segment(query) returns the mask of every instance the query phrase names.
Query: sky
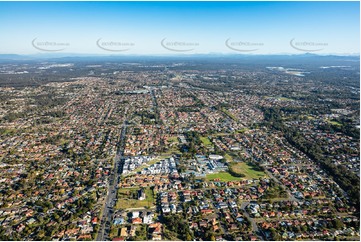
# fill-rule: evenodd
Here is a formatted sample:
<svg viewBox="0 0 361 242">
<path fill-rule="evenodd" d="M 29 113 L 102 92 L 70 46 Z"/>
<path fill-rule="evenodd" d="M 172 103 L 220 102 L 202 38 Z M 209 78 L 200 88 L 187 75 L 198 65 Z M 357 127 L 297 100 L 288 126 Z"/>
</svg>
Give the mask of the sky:
<svg viewBox="0 0 361 242">
<path fill-rule="evenodd" d="M 85 54 L 126 55 L 207 54 L 212 53 L 235 54 L 301 54 L 307 52 L 318 54 L 359 54 L 360 42 L 360 2 L 354 2 L 0 2 L 0 54 L 74 53 Z"/>
</svg>

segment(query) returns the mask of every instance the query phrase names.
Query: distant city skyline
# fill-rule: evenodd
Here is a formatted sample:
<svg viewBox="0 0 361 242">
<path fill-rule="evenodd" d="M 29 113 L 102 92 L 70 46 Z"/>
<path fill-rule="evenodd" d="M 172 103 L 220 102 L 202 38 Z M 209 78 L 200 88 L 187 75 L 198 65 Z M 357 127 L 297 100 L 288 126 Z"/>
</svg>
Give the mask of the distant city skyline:
<svg viewBox="0 0 361 242">
<path fill-rule="evenodd" d="M 360 2 L 352 2 L 0 2 L 0 54 L 38 54 L 63 53 L 117 55 L 158 55 L 193 54 L 303 54 L 307 52 L 317 54 L 337 54 L 342 55 L 359 54 L 360 42 Z"/>
</svg>

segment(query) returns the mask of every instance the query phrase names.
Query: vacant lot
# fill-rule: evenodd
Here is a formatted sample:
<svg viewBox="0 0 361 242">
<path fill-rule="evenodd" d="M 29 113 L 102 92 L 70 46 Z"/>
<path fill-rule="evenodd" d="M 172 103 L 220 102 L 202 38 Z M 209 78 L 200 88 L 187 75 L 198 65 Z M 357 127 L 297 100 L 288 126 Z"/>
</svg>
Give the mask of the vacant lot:
<svg viewBox="0 0 361 242">
<path fill-rule="evenodd" d="M 242 129 L 235 131 L 238 133 L 243 133 L 249 130 L 249 128 L 242 128 Z"/>
<path fill-rule="evenodd" d="M 212 142 L 210 141 L 208 137 L 200 137 L 200 139 L 205 146 L 211 146 L 212 144 Z"/>
<path fill-rule="evenodd" d="M 327 120 L 327 122 L 333 125 L 338 126 L 342 126 L 342 124 L 336 121 L 332 120 Z"/>
<path fill-rule="evenodd" d="M 233 157 L 231 155 L 227 154 L 225 154 L 224 157 L 227 161 L 228 162 L 233 162 Z"/>
<path fill-rule="evenodd" d="M 178 138 L 177 136 L 172 136 L 168 138 L 168 142 L 174 143 L 178 144 L 179 143 Z"/>
<path fill-rule="evenodd" d="M 262 171 L 260 171 L 257 167 L 252 165 L 248 163 L 242 162 L 236 162 L 238 163 L 233 163 L 232 162 L 231 167 L 233 171 L 239 174 L 243 174 L 245 179 L 257 179 L 261 177 L 265 177 L 267 175 Z"/>
<path fill-rule="evenodd" d="M 153 191 L 149 188 L 145 188 L 146 199 L 144 200 L 138 200 L 138 192 L 141 188 L 122 188 L 118 190 L 118 199 L 115 208 L 118 209 L 137 208 L 146 207 L 150 207 L 154 205 L 154 200 Z"/>
<path fill-rule="evenodd" d="M 223 182 L 234 181 L 240 180 L 243 178 L 236 177 L 231 175 L 230 173 L 226 172 L 218 172 L 220 173 L 210 174 L 206 175 L 206 179 L 210 181 L 215 180 L 213 179 L 218 179 Z"/>
</svg>

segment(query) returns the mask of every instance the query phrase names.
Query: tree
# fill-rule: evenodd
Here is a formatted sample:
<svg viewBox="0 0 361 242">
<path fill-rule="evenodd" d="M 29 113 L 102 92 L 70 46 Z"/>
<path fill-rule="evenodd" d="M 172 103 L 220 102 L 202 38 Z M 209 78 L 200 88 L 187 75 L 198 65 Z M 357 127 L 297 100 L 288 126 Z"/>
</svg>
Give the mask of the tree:
<svg viewBox="0 0 361 242">
<path fill-rule="evenodd" d="M 333 225 L 336 229 L 340 229 L 344 227 L 344 226 L 343 222 L 339 219 L 335 219 L 334 221 L 333 219 Z"/>
<path fill-rule="evenodd" d="M 186 236 L 186 241 L 192 241 L 193 239 L 191 234 L 189 233 L 187 233 Z"/>
</svg>

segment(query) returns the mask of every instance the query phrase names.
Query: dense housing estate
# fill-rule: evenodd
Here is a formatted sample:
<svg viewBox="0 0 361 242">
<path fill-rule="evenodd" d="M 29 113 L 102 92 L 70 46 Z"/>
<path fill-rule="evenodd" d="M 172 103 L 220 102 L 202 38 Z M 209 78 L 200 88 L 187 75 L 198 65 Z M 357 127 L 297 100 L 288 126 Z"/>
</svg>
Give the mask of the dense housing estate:
<svg viewBox="0 0 361 242">
<path fill-rule="evenodd" d="M 222 240 L 359 240 L 359 177 L 360 173 L 359 124 L 359 68 L 357 64 L 343 68 L 343 59 L 324 58 L 322 65 L 341 67 L 322 68 L 313 56 L 289 61 L 288 65 L 302 65 L 306 74 L 279 71 L 278 67 L 271 68 L 267 60 L 258 59 L 252 66 L 240 59 L 230 60 L 226 65 L 215 60 L 193 62 L 185 60 L 148 61 L 136 63 L 113 61 L 100 61 L 94 64 L 70 61 L 57 65 L 44 62 L 5 64 L 0 67 L 0 239 L 5 240 Z M 48 77 L 31 84 L 24 81 L 34 73 Z M 341 75 L 344 81 L 342 85 L 338 81 Z M 12 84 L 2 80 L 13 79 Z"/>
</svg>

